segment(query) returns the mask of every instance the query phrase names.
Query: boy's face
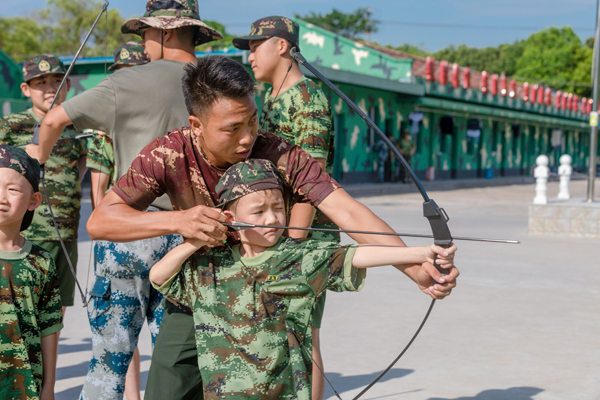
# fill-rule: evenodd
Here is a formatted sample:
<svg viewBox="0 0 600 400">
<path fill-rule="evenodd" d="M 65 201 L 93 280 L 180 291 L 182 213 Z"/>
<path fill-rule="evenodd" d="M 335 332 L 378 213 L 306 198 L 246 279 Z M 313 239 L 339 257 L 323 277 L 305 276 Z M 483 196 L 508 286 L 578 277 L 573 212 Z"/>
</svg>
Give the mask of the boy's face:
<svg viewBox="0 0 600 400">
<path fill-rule="evenodd" d="M 190 126 L 198 138 L 201 147 L 209 161 L 216 167 L 225 169 L 236 163 L 243 161 L 249 156 L 253 143 L 257 136 L 258 124 L 258 110 L 253 96 L 248 96 L 237 99 L 219 98 L 213 104 L 209 115 L 202 116 L 202 120 L 194 115 L 189 117 Z"/>
<path fill-rule="evenodd" d="M 0 168 L 0 226 L 5 226 L 15 224 L 19 227 L 24 216 L 27 210 L 33 210 L 39 206 L 41 202 L 41 193 L 34 192 L 33 188 L 27 179 L 22 175 L 16 171 L 10 168 Z"/>
<path fill-rule="evenodd" d="M 235 210 L 223 212 L 235 221 L 246 222 L 259 225 L 268 225 L 285 226 L 286 220 L 285 206 L 282 193 L 279 189 L 270 189 L 251 193 L 240 198 L 237 203 Z M 278 240 L 283 233 L 283 229 L 265 228 L 255 228 L 238 232 L 243 243 L 267 248 L 273 246 Z"/>
<path fill-rule="evenodd" d="M 266 38 L 268 39 L 255 40 L 251 40 L 249 44 L 251 54 L 248 56 L 248 60 L 251 64 L 256 80 L 272 84 L 273 76 L 277 68 L 280 57 L 279 53 L 280 47 L 279 41 L 273 38 Z"/>
<path fill-rule="evenodd" d="M 31 79 L 28 83 L 22 83 L 21 86 L 22 91 L 25 96 L 31 98 L 34 108 L 36 108 L 44 113 L 48 112 L 50 106 L 64 76 L 63 74 L 48 74 Z M 67 81 L 58 95 L 55 105 L 58 105 L 65 101 L 67 93 L 70 88 L 70 79 L 67 79 Z"/>
</svg>

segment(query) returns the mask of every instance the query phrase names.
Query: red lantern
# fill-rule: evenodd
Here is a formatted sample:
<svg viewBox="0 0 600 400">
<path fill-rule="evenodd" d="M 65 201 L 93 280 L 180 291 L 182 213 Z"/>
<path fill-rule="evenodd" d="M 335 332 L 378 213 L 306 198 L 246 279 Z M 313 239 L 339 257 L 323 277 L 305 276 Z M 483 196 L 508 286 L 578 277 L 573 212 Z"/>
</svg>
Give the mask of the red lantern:
<svg viewBox="0 0 600 400">
<path fill-rule="evenodd" d="M 426 66 L 425 70 L 426 80 L 428 82 L 433 82 L 434 80 L 434 61 L 435 61 L 433 57 L 428 56 L 426 59 Z"/>
<path fill-rule="evenodd" d="M 465 67 L 463 71 L 462 84 L 463 89 L 468 89 L 470 86 L 470 69 L 469 67 Z"/>
<path fill-rule="evenodd" d="M 593 100 L 594 99 L 588 99 L 588 101 L 586 113 L 589 114 L 590 114 L 592 110 Z"/>
<path fill-rule="evenodd" d="M 572 104 L 573 96 L 570 92 L 567 97 L 566 108 L 566 109 L 570 111 L 573 107 L 572 108 L 573 102 Z"/>
<path fill-rule="evenodd" d="M 523 99 L 525 102 L 529 101 L 529 83 L 527 82 L 525 82 L 522 87 L 523 91 Z"/>
<path fill-rule="evenodd" d="M 452 66 L 451 78 L 452 80 L 452 86 L 453 88 L 457 88 L 458 86 L 458 79 L 459 65 L 456 63 L 455 62 Z"/>
<path fill-rule="evenodd" d="M 587 109 L 587 104 L 588 102 L 586 97 L 583 97 L 581 101 L 581 106 L 580 110 L 582 113 L 586 113 Z"/>
<path fill-rule="evenodd" d="M 562 105 L 562 101 L 563 95 L 561 91 L 557 91 L 555 96 L 556 102 L 556 107 L 557 109 L 561 109 Z"/>
<path fill-rule="evenodd" d="M 448 62 L 444 60 L 443 59 L 440 63 L 439 68 L 439 83 L 442 85 L 446 85 L 448 82 Z"/>
<path fill-rule="evenodd" d="M 574 94 L 576 95 L 573 95 L 572 108 L 573 111 L 579 111 L 579 102 L 578 95 Z"/>
<path fill-rule="evenodd" d="M 544 102 L 546 106 L 550 106 L 551 104 L 551 87 L 550 89 L 549 87 L 545 89 Z"/>
<path fill-rule="evenodd" d="M 544 90 L 543 86 L 540 85 L 538 89 L 537 99 L 539 104 L 543 104 L 544 102 Z"/>
<path fill-rule="evenodd" d="M 567 109 L 567 104 L 568 94 L 564 93 L 563 94 L 561 100 L 561 108 L 563 109 Z"/>
<path fill-rule="evenodd" d="M 491 79 L 491 94 L 495 96 L 498 94 L 498 82 L 499 76 L 496 74 L 492 74 Z"/>
<path fill-rule="evenodd" d="M 506 76 L 502 76 L 501 81 L 501 90 L 500 92 L 502 96 L 506 96 L 508 92 L 507 87 L 507 80 Z"/>
<path fill-rule="evenodd" d="M 535 104 L 537 99 L 538 84 L 534 84 L 531 88 L 530 99 L 532 104 Z"/>
<path fill-rule="evenodd" d="M 512 99 L 513 98 L 516 96 L 516 80 L 514 79 L 512 79 L 510 83 L 509 95 Z"/>
<path fill-rule="evenodd" d="M 486 71 L 482 71 L 481 74 L 481 91 L 484 95 L 485 94 L 488 92 L 488 74 Z"/>
</svg>

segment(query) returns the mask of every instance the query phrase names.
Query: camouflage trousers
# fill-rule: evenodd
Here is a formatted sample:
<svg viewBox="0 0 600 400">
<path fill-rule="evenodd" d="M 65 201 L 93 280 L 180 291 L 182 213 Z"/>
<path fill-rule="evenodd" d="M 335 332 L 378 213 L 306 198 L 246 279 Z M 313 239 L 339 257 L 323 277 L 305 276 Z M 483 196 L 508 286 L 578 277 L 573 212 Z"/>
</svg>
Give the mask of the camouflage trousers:
<svg viewBox="0 0 600 400">
<path fill-rule="evenodd" d="M 88 306 L 88 316 L 92 332 L 93 354 L 80 398 L 94 400 L 123 399 L 127 370 L 137 344 L 143 322 L 147 320 L 154 344 L 165 309 L 161 304 L 163 296 L 150 285 L 149 272 L 152 266 L 174 247 L 181 243 L 182 239 L 178 234 L 127 243 L 118 243 L 103 241 L 98 241 L 95 247 L 95 281 Z"/>
</svg>

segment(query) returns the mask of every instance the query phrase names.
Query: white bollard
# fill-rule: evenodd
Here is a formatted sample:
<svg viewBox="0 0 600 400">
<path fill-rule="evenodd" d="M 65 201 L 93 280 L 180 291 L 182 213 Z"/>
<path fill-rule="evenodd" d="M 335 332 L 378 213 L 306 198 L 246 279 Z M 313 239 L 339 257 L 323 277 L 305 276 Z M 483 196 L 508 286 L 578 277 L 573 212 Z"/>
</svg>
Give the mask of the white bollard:
<svg viewBox="0 0 600 400">
<path fill-rule="evenodd" d="M 571 167 L 572 160 L 571 155 L 565 154 L 560 157 L 559 161 L 561 165 L 558 169 L 558 173 L 560 181 L 559 184 L 559 192 L 557 198 L 561 200 L 566 200 L 570 199 L 570 195 L 569 191 L 570 185 L 570 181 L 572 173 L 572 165 Z"/>
<path fill-rule="evenodd" d="M 547 183 L 549 175 L 549 170 L 548 166 L 549 162 L 549 158 L 545 155 L 541 155 L 536 158 L 536 162 L 537 166 L 534 170 L 534 176 L 536 179 L 536 195 L 533 201 L 534 204 L 547 204 Z"/>
</svg>

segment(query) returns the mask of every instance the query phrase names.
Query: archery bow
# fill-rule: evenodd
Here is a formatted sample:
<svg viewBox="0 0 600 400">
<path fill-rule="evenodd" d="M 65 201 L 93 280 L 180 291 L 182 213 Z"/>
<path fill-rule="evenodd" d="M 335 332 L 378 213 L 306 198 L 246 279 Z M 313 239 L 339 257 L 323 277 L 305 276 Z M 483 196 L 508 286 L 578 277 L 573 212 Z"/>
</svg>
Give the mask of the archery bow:
<svg viewBox="0 0 600 400">
<path fill-rule="evenodd" d="M 42 163 L 40 173 L 40 180 L 50 215 L 62 249 L 64 253 L 71 272 L 74 278 L 82 299 L 83 306 L 87 308 L 87 300 L 85 295 L 77 278 L 74 266 L 66 248 L 53 212 L 46 189 L 44 181 L 45 171 Z M 50 106 L 47 112 L 51 110 L 57 100 L 58 96 L 69 76 L 79 56 L 101 17 L 107 10 L 108 4 L 108 0 L 106 0 L 102 8 L 79 48 L 62 80 Z M 36 123 L 33 129 L 34 133 L 31 144 L 39 145 L 39 134 L 40 122 Z M 76 137 L 80 138 L 87 137 L 85 133 L 71 137 L 61 139 L 71 139 Z"/>
<path fill-rule="evenodd" d="M 449 217 L 443 208 L 441 208 L 429 197 L 415 173 L 399 151 L 381 130 L 357 105 L 306 60 L 294 47 L 290 51 L 291 58 L 299 64 L 304 66 L 335 93 L 355 112 L 362 118 L 365 122 L 380 138 L 388 147 L 408 172 L 424 200 L 423 205 L 423 215 L 429 222 L 434 240 L 434 244 L 447 248 L 452 244 L 453 238 L 447 224 Z M 431 304 L 421 324 L 412 338 L 402 351 L 384 371 L 379 375 L 356 396 L 353 400 L 358 399 L 372 387 L 392 368 L 408 349 L 416 338 L 427 320 L 431 312 L 436 300 L 433 298 Z M 446 275 L 447 271 L 434 262 L 434 266 L 442 275 Z"/>
</svg>

